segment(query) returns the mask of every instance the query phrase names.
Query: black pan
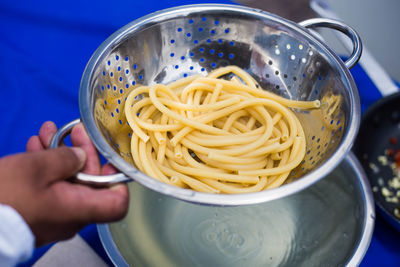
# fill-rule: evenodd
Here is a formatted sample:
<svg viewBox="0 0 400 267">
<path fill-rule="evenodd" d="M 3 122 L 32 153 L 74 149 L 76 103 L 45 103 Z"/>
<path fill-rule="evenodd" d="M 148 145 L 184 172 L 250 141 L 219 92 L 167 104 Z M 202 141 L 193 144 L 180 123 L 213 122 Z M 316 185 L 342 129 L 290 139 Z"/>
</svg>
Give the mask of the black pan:
<svg viewBox="0 0 400 267">
<path fill-rule="evenodd" d="M 397 203 L 388 202 L 386 198 L 382 193 L 382 187 L 385 187 L 395 195 L 400 189 L 394 189 L 388 185 L 389 180 L 393 179 L 394 175 L 390 163 L 395 161 L 396 152 L 400 154 L 400 92 L 383 98 L 379 100 L 369 107 L 363 116 L 358 136 L 354 145 L 353 150 L 360 161 L 367 175 L 374 192 L 375 201 L 379 211 L 385 219 L 400 232 L 400 218 L 394 215 L 396 207 L 400 212 L 400 195 Z M 385 166 L 385 158 L 389 162 Z"/>
</svg>

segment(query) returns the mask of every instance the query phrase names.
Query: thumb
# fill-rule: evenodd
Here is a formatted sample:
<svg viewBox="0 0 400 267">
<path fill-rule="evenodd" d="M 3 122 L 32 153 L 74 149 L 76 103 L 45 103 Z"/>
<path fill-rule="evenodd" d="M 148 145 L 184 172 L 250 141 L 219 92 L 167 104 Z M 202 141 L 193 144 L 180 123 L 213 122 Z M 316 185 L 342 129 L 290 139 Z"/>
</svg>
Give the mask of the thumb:
<svg viewBox="0 0 400 267">
<path fill-rule="evenodd" d="M 86 159 L 86 155 L 84 151 L 80 148 L 75 147 L 71 148 L 67 147 L 61 147 L 55 149 L 45 150 L 27 154 L 23 155 L 26 157 L 24 164 L 25 168 L 26 169 L 37 178 L 39 178 L 48 183 L 51 183 L 57 180 L 67 179 L 74 176 L 78 171 L 82 169 L 85 163 Z"/>
</svg>

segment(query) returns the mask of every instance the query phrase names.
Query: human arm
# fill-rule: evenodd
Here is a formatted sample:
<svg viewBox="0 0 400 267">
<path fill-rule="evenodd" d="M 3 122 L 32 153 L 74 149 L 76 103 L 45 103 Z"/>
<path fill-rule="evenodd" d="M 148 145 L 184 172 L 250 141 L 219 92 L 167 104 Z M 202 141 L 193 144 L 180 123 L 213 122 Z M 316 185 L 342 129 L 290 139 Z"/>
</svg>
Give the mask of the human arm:
<svg viewBox="0 0 400 267">
<path fill-rule="evenodd" d="M 75 175 L 81 168 L 85 172 L 93 174 L 108 174 L 115 170 L 109 165 L 101 167 L 97 152 L 87 136 L 82 125 L 75 126 L 71 134 L 71 140 L 75 148 L 62 147 L 57 149 L 47 149 L 51 139 L 57 129 L 53 123 L 47 122 L 41 128 L 38 136 L 31 137 L 27 145 L 27 153 L 23 153 L 6 157 L 0 159 L 0 203 L 13 207 L 22 217 L 29 226 L 36 239 L 37 246 L 71 237 L 83 227 L 88 224 L 115 221 L 121 219 L 126 213 L 128 205 L 128 192 L 125 185 L 119 185 L 112 188 L 93 188 L 80 184 L 72 183 L 68 180 Z"/>
</svg>

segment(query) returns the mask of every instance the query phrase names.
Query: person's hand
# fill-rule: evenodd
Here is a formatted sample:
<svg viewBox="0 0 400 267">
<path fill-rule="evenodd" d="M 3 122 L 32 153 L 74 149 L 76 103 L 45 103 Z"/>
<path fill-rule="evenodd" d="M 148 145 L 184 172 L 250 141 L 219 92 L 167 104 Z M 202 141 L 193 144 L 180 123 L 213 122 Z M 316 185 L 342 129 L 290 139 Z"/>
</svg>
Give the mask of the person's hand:
<svg viewBox="0 0 400 267">
<path fill-rule="evenodd" d="M 42 245 L 54 241 L 66 239 L 71 237 L 87 224 L 109 222 L 121 219 L 126 215 L 129 199 L 128 191 L 126 185 L 118 185 L 111 188 L 93 188 L 68 181 L 80 170 L 92 174 L 109 174 L 115 172 L 114 168 L 107 164 L 102 168 L 97 152 L 86 133 L 82 124 L 75 126 L 71 134 L 71 141 L 74 148 L 62 147 L 55 149 L 48 149 L 51 139 L 57 130 L 53 122 L 47 122 L 42 125 L 38 136 L 32 136 L 27 143 L 27 153 L 23 153 L 5 157 L 0 160 L 0 203 L 9 205 L 18 211 L 30 227 L 36 238 L 36 245 Z"/>
</svg>

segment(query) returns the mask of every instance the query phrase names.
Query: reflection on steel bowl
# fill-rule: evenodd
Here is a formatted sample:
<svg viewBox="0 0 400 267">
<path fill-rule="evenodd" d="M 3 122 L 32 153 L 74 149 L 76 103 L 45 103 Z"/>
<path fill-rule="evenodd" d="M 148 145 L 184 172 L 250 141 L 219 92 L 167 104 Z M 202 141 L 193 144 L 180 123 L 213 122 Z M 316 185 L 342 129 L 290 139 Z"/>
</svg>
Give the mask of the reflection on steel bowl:
<svg viewBox="0 0 400 267">
<path fill-rule="evenodd" d="M 372 195 L 367 179 L 356 158 L 351 153 L 329 176 L 305 190 L 287 197 L 261 204 L 233 207 L 221 207 L 200 205 L 186 202 L 149 190 L 137 183 L 131 183 L 131 200 L 129 213 L 125 219 L 117 223 L 98 226 L 100 237 L 107 252 L 113 262 L 118 266 L 274 266 L 353 266 L 360 263 L 369 245 L 372 234 L 375 216 Z"/>
</svg>

